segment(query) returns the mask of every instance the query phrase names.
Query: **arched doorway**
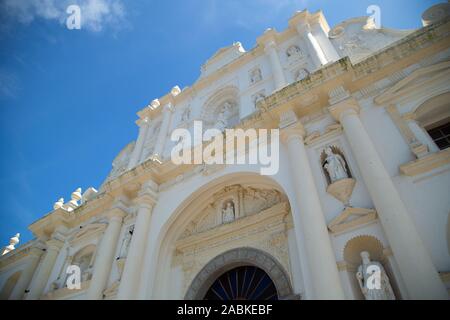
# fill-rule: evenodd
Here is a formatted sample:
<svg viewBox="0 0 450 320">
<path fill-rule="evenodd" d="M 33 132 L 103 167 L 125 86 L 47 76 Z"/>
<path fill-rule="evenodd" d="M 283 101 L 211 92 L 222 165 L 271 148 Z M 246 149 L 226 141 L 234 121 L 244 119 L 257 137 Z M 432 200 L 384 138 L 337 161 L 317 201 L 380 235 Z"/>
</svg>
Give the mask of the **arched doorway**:
<svg viewBox="0 0 450 320">
<path fill-rule="evenodd" d="M 210 287 L 203 300 L 278 300 L 278 294 L 275 285 L 267 273 L 263 270 L 254 266 L 241 266 L 228 271 L 219 276 Z"/>
<path fill-rule="evenodd" d="M 185 300 L 198 300 L 202 299 L 221 300 L 266 300 L 289 299 L 293 299 L 293 293 L 289 278 L 282 266 L 270 255 L 263 251 L 253 248 L 245 247 L 230 250 L 221 254 L 210 261 L 197 275 L 192 282 L 185 296 Z"/>
</svg>

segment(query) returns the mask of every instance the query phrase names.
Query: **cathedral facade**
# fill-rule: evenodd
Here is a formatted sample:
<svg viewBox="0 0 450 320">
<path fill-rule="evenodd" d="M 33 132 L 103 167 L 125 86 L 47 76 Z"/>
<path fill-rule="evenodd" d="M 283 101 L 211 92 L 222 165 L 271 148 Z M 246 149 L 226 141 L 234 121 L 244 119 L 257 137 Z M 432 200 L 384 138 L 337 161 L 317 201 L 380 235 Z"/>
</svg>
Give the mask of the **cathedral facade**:
<svg viewBox="0 0 450 320">
<path fill-rule="evenodd" d="M 99 188 L 77 189 L 70 195 L 71 201 L 58 200 L 51 211 L 29 227 L 36 239 L 16 248 L 17 237 L 12 238 L 0 259 L 0 299 L 244 299 L 248 300 L 297 299 L 448 299 L 450 286 L 450 37 L 449 3 L 430 7 L 423 15 L 423 29 L 402 31 L 378 28 L 370 17 L 352 18 L 330 28 L 322 12 L 311 13 L 306 10 L 293 15 L 283 32 L 268 28 L 257 40 L 257 45 L 247 52 L 239 42 L 221 49 L 202 66 L 200 78 L 189 88 L 176 87 L 138 112 L 139 133 L 136 140 L 125 146 L 113 161 L 111 172 Z M 175 128 L 192 131 L 199 120 L 205 128 L 279 129 L 279 166 L 274 175 L 260 175 L 261 164 L 176 164 L 170 159 L 177 142 L 170 138 Z"/>
</svg>

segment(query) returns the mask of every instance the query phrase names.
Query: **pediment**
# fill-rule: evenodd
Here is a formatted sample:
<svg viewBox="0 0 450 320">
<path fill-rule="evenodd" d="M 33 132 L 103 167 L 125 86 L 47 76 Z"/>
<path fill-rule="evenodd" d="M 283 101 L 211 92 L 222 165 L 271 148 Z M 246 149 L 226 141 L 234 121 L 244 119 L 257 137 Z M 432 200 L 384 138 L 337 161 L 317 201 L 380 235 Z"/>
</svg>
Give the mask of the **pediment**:
<svg viewBox="0 0 450 320">
<path fill-rule="evenodd" d="M 206 76 L 210 74 L 233 61 L 238 58 L 246 52 L 241 43 L 237 42 L 232 45 L 219 49 L 210 59 L 209 58 L 203 66 L 202 64 L 201 73 L 202 77 Z"/>
<path fill-rule="evenodd" d="M 377 212 L 373 209 L 360 208 L 346 207 L 342 213 L 340 214 L 328 224 L 328 229 L 333 233 L 340 233 L 348 231 L 356 227 L 364 225 L 374 221 L 377 219 Z"/>
<path fill-rule="evenodd" d="M 386 102 L 395 100 L 397 98 L 409 92 L 414 90 L 419 87 L 424 85 L 425 82 L 431 81 L 438 77 L 445 75 L 449 77 L 450 61 L 446 61 L 444 62 L 438 63 L 430 66 L 421 68 L 416 70 L 383 93 L 374 99 L 375 103 L 379 105 L 385 104 Z"/>
</svg>

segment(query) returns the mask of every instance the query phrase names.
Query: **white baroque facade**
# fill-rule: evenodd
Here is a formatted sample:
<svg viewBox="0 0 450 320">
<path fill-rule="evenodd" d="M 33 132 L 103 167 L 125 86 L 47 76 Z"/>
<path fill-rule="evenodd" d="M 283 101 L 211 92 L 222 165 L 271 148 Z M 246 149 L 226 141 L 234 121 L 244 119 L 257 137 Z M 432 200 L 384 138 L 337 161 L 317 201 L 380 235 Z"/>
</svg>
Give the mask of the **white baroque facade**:
<svg viewBox="0 0 450 320">
<path fill-rule="evenodd" d="M 200 78 L 190 87 L 181 90 L 177 87 L 138 112 L 139 134 L 136 141 L 126 145 L 113 162 L 111 172 L 99 190 L 75 191 L 68 203 L 59 200 L 52 211 L 29 226 L 35 239 L 15 249 L 11 246 L 0 259 L 0 287 L 2 299 L 201 299 L 205 298 L 254 299 L 447 299 L 450 286 L 450 133 L 450 38 L 449 3 L 431 7 L 423 16 L 424 27 L 418 30 L 402 31 L 376 28 L 372 20 L 365 17 L 347 20 L 330 29 L 322 13 L 297 12 L 289 21 L 289 27 L 281 33 L 271 28 L 257 39 L 257 46 L 246 52 L 239 42 L 220 50 L 202 66 Z M 169 158 L 175 142 L 170 141 L 170 133 L 177 128 L 192 130 L 194 120 L 201 120 L 206 127 L 216 127 L 220 121 L 228 127 L 251 128 L 281 128 L 280 168 L 274 176 L 260 176 L 258 165 L 174 165 Z M 369 262 L 382 268 L 384 294 L 372 296 L 367 280 Z M 80 289 L 67 288 L 67 266 L 80 266 Z"/>
</svg>

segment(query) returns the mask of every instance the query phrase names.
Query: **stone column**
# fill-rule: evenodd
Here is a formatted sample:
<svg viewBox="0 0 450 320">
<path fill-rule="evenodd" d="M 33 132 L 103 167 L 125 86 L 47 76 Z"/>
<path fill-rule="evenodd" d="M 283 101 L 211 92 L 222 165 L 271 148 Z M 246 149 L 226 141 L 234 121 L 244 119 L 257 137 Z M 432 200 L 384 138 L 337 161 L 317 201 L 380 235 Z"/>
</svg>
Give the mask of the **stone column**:
<svg viewBox="0 0 450 320">
<path fill-rule="evenodd" d="M 62 241 L 55 239 L 51 239 L 46 242 L 47 247 L 45 255 L 38 269 L 33 278 L 31 285 L 30 290 L 26 297 L 27 300 L 35 300 L 39 299 L 42 294 L 49 279 L 50 275 L 55 263 L 60 250 L 64 243 Z"/>
<path fill-rule="evenodd" d="M 277 51 L 277 46 L 275 42 L 276 41 L 271 40 L 265 44 L 265 51 L 269 56 L 273 75 L 275 84 L 275 91 L 276 91 L 282 88 L 287 84 L 283 71 L 279 58 Z"/>
<path fill-rule="evenodd" d="M 92 300 L 98 300 L 103 298 L 103 291 L 105 290 L 114 260 L 114 256 L 119 238 L 123 219 L 126 215 L 126 207 L 122 204 L 117 204 L 106 214 L 109 221 L 108 227 L 106 229 L 97 252 L 92 279 L 87 293 L 87 299 Z"/>
<path fill-rule="evenodd" d="M 147 134 L 147 132 L 149 128 L 150 122 L 148 118 L 147 117 L 143 119 L 142 119 L 139 124 L 139 133 L 138 138 L 135 144 L 135 146 L 131 155 L 130 160 L 128 165 L 128 169 L 131 169 L 135 167 L 138 163 L 140 159 Z"/>
<path fill-rule="evenodd" d="M 304 244 L 308 260 L 311 277 L 311 281 L 313 288 L 313 299 L 345 299 L 345 297 L 339 277 L 338 269 L 318 194 L 304 143 L 305 130 L 292 111 L 290 111 L 283 116 L 281 124 L 283 141 L 287 146 L 292 173 L 292 177 L 294 185 L 297 204 L 299 208 L 299 216 L 293 216 L 294 227 L 299 240 L 298 234 L 303 234 Z"/>
<path fill-rule="evenodd" d="M 172 103 L 169 103 L 165 105 L 163 109 L 163 113 L 162 117 L 163 117 L 158 135 L 153 153 L 152 158 L 161 161 L 162 159 L 162 154 L 164 151 L 164 147 L 168 133 L 171 117 L 172 114 L 174 109 Z"/>
<path fill-rule="evenodd" d="M 148 181 L 140 191 L 136 201 L 139 206 L 133 234 L 127 256 L 124 269 L 120 283 L 117 298 L 120 299 L 136 299 L 139 286 L 139 280 L 141 276 L 142 266 L 144 259 L 146 244 L 151 219 L 152 211 L 156 201 L 156 193 L 157 185 L 152 181 Z"/>
<path fill-rule="evenodd" d="M 409 214 L 396 189 L 359 117 L 360 106 L 354 98 L 348 98 L 331 106 L 329 109 L 334 118 L 341 122 L 346 136 L 359 167 L 364 181 L 378 213 L 379 218 L 390 244 L 399 268 L 410 298 L 415 299 L 448 299 L 448 294 L 422 241 L 412 219 Z"/>
<path fill-rule="evenodd" d="M 41 257 L 43 253 L 43 250 L 39 248 L 31 248 L 28 257 L 28 262 L 26 268 L 23 270 L 21 275 L 9 298 L 11 300 L 19 300 L 23 298 L 26 290 L 32 279 L 34 273 Z"/>
</svg>

